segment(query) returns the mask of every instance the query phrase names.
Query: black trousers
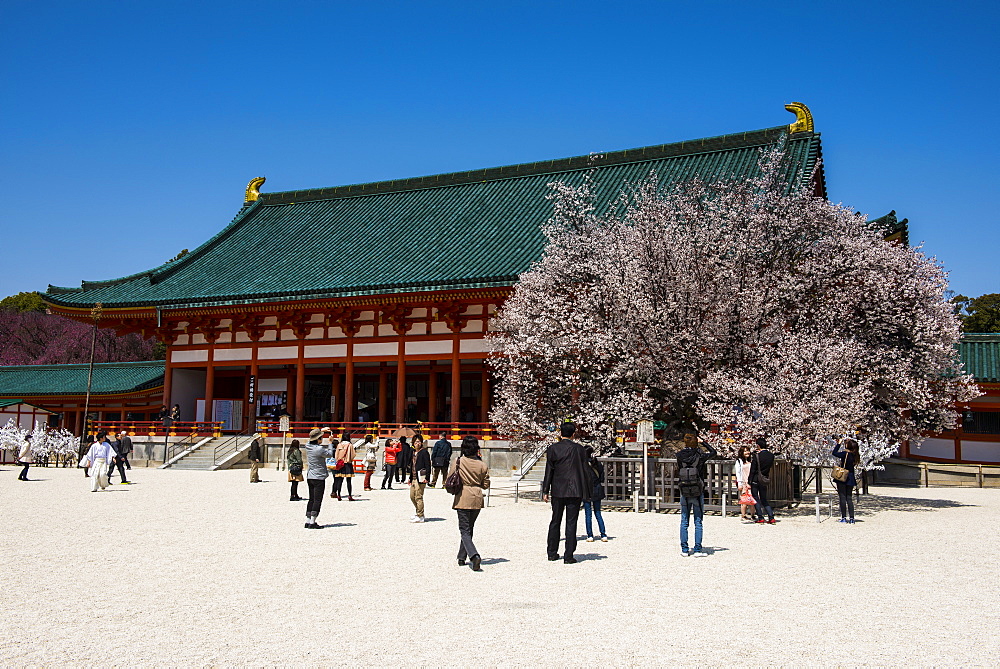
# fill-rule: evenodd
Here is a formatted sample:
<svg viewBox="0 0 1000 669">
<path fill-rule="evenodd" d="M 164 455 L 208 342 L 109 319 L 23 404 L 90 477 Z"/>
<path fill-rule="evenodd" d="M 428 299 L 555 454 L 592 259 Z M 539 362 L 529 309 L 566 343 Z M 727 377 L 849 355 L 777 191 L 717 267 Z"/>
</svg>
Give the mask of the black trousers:
<svg viewBox="0 0 1000 669">
<path fill-rule="evenodd" d="M 114 470 L 117 466 L 122 483 L 127 482 L 123 461 L 121 457 L 116 457 L 114 461 L 109 465 L 108 472 L 108 477 L 109 483 Z"/>
<path fill-rule="evenodd" d="M 852 486 L 845 482 L 835 481 L 838 493 L 840 512 L 842 518 L 849 518 L 853 519 L 855 515 L 854 501 L 852 497 Z"/>
<path fill-rule="evenodd" d="M 767 498 L 768 490 L 767 486 L 754 482 L 751 485 L 751 493 L 756 500 L 755 511 L 758 519 L 764 519 L 766 513 L 768 519 L 773 519 L 774 515 L 773 510 Z"/>
<path fill-rule="evenodd" d="M 474 526 L 481 509 L 457 509 L 458 519 L 458 524 L 461 538 L 458 556 L 458 560 L 464 560 L 468 557 L 480 555 L 473 542 Z"/>
<path fill-rule="evenodd" d="M 16 461 L 15 465 L 23 465 L 23 469 L 21 473 L 18 477 L 21 480 L 27 480 L 27 474 L 31 463 L 26 462 Z"/>
<path fill-rule="evenodd" d="M 565 513 L 565 558 L 572 557 L 575 551 L 577 543 L 577 524 L 582 498 L 575 498 L 551 497 L 552 515 L 548 530 L 547 543 L 547 553 L 550 558 L 556 558 L 559 554 L 560 527 L 563 516 Z"/>
<path fill-rule="evenodd" d="M 122 462 L 127 470 L 131 470 L 131 466 L 128 460 L 128 454 L 127 454 L 119 456 Z"/>
<path fill-rule="evenodd" d="M 326 479 L 314 479 L 308 478 L 307 481 L 309 492 L 309 500 L 307 504 L 306 513 L 307 518 L 319 516 L 325 490 Z"/>
<path fill-rule="evenodd" d="M 352 496 L 352 477 L 335 477 L 333 485 L 333 494 L 336 496 L 340 496 L 345 480 L 347 487 L 347 492 L 348 496 Z"/>
<path fill-rule="evenodd" d="M 444 481 L 446 481 L 448 476 L 448 471 L 449 467 L 447 466 L 440 467 L 434 466 L 433 469 L 433 474 L 430 486 L 436 486 L 439 474 L 443 485 Z"/>
<path fill-rule="evenodd" d="M 392 487 L 392 483 L 396 472 L 397 465 L 391 464 L 385 464 L 385 472 L 382 483 L 381 488 L 384 489 L 388 486 L 390 488 Z"/>
</svg>

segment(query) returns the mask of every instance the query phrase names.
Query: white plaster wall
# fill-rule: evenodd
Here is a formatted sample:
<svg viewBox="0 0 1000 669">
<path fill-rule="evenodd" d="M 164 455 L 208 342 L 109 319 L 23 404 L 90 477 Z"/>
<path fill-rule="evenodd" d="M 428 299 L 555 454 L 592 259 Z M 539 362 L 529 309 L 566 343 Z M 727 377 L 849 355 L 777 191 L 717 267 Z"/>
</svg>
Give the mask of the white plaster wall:
<svg viewBox="0 0 1000 669">
<path fill-rule="evenodd" d="M 258 360 L 287 359 L 296 359 L 298 354 L 298 346 L 283 346 L 281 347 L 263 347 L 258 350 Z"/>
<path fill-rule="evenodd" d="M 490 350 L 488 343 L 485 339 L 464 339 L 460 341 L 460 352 L 465 353 L 480 353 L 487 352 Z"/>
<path fill-rule="evenodd" d="M 371 356 L 398 355 L 398 347 L 396 343 L 392 342 L 386 343 L 360 343 L 354 345 L 354 355 L 360 357 Z"/>
<path fill-rule="evenodd" d="M 451 331 L 447 323 L 441 322 L 431 322 L 431 334 L 450 334 Z"/>
<path fill-rule="evenodd" d="M 396 334 L 394 330 L 392 325 L 388 324 L 383 324 L 378 326 L 378 336 L 393 336 Z"/>
<path fill-rule="evenodd" d="M 218 338 L 217 343 L 232 343 L 232 332 L 222 332 Z"/>
<path fill-rule="evenodd" d="M 452 341 L 447 340 L 443 341 L 407 341 L 405 344 L 405 353 L 408 355 L 434 354 L 443 354 L 450 355 L 452 352 Z"/>
<path fill-rule="evenodd" d="M 309 345 L 304 347 L 304 354 L 305 358 L 325 358 L 346 357 L 347 353 L 347 344 L 334 344 L 332 345 Z"/>
<path fill-rule="evenodd" d="M 251 360 L 252 356 L 252 348 L 238 348 L 236 349 L 216 349 L 214 353 L 214 361 L 236 361 Z"/>
<path fill-rule="evenodd" d="M 476 320 L 468 323 L 465 328 L 463 328 L 462 332 L 479 332 L 483 331 L 483 326 L 482 321 Z"/>
<path fill-rule="evenodd" d="M 207 350 L 175 350 L 171 352 L 171 362 L 175 363 L 198 362 L 207 362 L 208 358 L 208 354 Z"/>
<path fill-rule="evenodd" d="M 1000 443 L 994 442 L 967 441 L 963 440 L 961 444 L 962 459 L 975 461 L 996 463 L 1000 462 Z"/>
<path fill-rule="evenodd" d="M 919 446 L 911 446 L 910 451 L 912 455 L 919 456 L 949 459 L 955 459 L 955 454 L 954 441 L 951 439 L 929 438 L 922 442 Z"/>
</svg>

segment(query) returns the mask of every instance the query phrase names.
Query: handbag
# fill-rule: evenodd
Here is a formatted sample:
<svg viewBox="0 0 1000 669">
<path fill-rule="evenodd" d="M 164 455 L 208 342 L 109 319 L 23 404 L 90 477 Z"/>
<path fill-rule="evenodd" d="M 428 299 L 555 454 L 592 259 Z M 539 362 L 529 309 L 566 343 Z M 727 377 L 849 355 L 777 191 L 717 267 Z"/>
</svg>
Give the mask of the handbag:
<svg viewBox="0 0 1000 669">
<path fill-rule="evenodd" d="M 748 488 L 740 495 L 738 503 L 742 505 L 756 505 L 756 501 Z"/>
<path fill-rule="evenodd" d="M 303 465 L 299 463 L 294 463 L 289 466 L 288 470 L 290 474 L 294 476 L 298 476 L 302 474 L 303 469 Z"/>
<path fill-rule="evenodd" d="M 762 485 L 767 485 L 770 481 L 770 477 L 763 474 L 760 467 L 759 454 L 754 454 L 757 461 L 758 469 L 755 478 L 757 484 Z"/>
<path fill-rule="evenodd" d="M 449 475 L 444 484 L 446 491 L 451 494 L 456 495 L 460 494 L 462 490 L 463 484 L 460 473 L 460 457 L 456 461 L 456 467 L 454 472 Z"/>
<path fill-rule="evenodd" d="M 336 470 L 340 470 L 344 467 L 344 463 L 345 464 L 343 459 L 338 459 L 335 464 L 335 468 Z"/>
<path fill-rule="evenodd" d="M 846 467 L 846 461 L 847 457 L 845 453 L 843 462 L 843 466 L 834 466 L 832 472 L 832 477 L 834 481 L 841 482 L 847 482 L 850 472 Z"/>
</svg>

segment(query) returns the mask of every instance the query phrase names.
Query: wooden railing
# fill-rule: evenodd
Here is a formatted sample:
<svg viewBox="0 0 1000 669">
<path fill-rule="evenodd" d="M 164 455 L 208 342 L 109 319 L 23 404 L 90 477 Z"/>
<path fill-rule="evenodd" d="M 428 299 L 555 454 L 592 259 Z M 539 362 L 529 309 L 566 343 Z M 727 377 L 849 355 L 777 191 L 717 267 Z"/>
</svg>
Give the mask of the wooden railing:
<svg viewBox="0 0 1000 669">
<path fill-rule="evenodd" d="M 485 441 L 500 438 L 492 424 L 467 422 L 459 423 L 437 422 L 397 423 L 361 422 L 338 422 L 292 421 L 289 425 L 288 438 L 306 440 L 310 431 L 314 428 L 329 427 L 336 436 L 346 433 L 356 439 L 370 434 L 380 438 L 390 437 L 398 430 L 409 428 L 427 440 L 436 440 L 441 432 L 445 432 L 450 439 L 460 439 L 465 436 L 472 436 Z M 257 422 L 257 430 L 268 436 L 280 436 L 279 421 L 262 420 Z"/>
<path fill-rule="evenodd" d="M 601 504 L 607 506 L 633 506 L 635 493 L 643 494 L 642 478 L 642 460 L 637 458 L 600 458 L 605 466 L 605 499 Z M 650 458 L 648 495 L 658 497 L 650 507 L 660 509 L 677 508 L 680 503 L 677 475 L 678 471 L 676 459 Z M 738 498 L 735 480 L 732 474 L 733 460 L 710 460 L 706 463 L 707 475 L 705 493 L 706 508 L 721 507 L 724 493 L 729 506 L 734 506 Z M 785 460 L 775 460 L 771 470 L 768 496 L 772 506 L 787 506 L 797 503 L 800 498 L 796 485 L 795 465 Z"/>
<path fill-rule="evenodd" d="M 175 421 L 165 428 L 164 421 L 91 421 L 88 434 L 94 435 L 102 429 L 115 434 L 123 430 L 127 431 L 130 436 L 157 436 L 161 437 L 174 436 L 194 437 L 203 436 L 221 436 L 223 422 L 191 422 Z"/>
</svg>

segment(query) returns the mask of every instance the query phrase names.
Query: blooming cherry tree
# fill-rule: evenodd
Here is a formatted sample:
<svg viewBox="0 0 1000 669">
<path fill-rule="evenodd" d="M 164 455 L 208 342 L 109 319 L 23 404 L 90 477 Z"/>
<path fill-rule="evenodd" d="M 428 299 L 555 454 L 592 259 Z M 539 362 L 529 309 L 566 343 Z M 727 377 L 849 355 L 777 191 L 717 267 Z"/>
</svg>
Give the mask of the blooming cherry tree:
<svg viewBox="0 0 1000 669">
<path fill-rule="evenodd" d="M 696 429 L 725 450 L 734 434 L 738 442 L 764 435 L 787 456 L 814 460 L 827 452 L 824 436 L 838 434 L 864 435 L 869 465 L 882 459 L 904 439 L 918 440 L 924 431 L 940 429 L 953 423 L 952 401 L 972 398 L 977 392 L 971 378 L 961 373 L 956 348 L 960 326 L 945 298 L 946 276 L 940 265 L 917 249 L 886 241 L 862 216 L 802 189 L 789 189 L 783 152 L 763 152 L 755 178 L 684 182 L 661 188 L 655 175 L 619 197 L 605 212 L 597 210 L 591 182 L 579 188 L 553 183 L 554 214 L 544 230 L 549 241 L 543 258 L 524 275 L 492 325 L 493 365 L 499 381 L 493 419 L 519 442 L 545 439 L 559 421 L 571 416 L 593 435 L 610 440 L 616 424 L 654 416 L 679 429 Z"/>
</svg>

